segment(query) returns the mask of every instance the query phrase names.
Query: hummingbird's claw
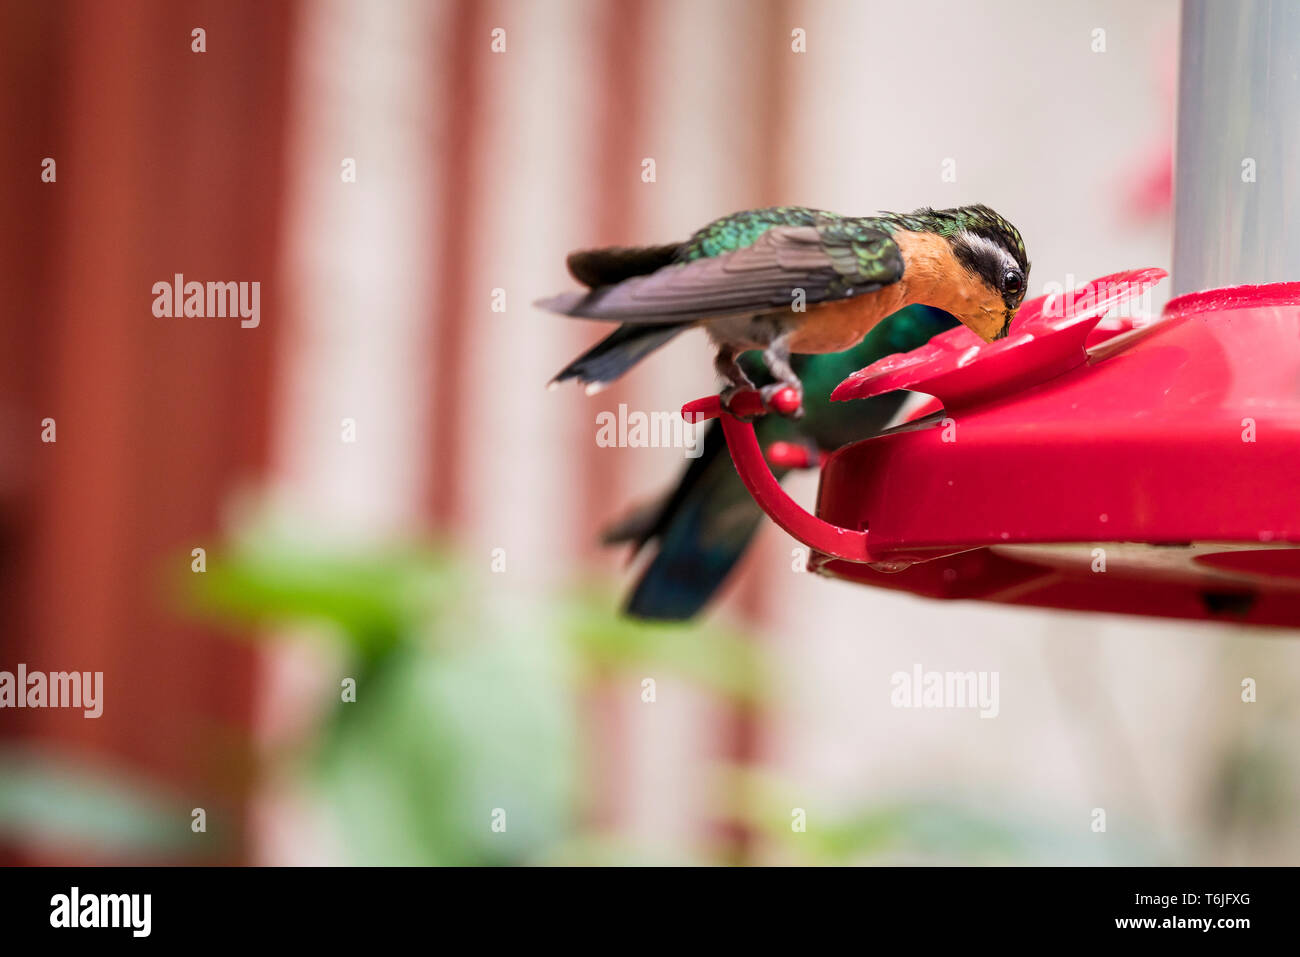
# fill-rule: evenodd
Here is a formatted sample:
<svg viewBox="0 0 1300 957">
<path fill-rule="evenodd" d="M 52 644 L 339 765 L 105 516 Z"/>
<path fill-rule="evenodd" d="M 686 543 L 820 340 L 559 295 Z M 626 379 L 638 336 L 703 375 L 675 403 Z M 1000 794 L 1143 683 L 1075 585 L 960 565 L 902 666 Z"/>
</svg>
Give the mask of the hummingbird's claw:
<svg viewBox="0 0 1300 957">
<path fill-rule="evenodd" d="M 720 401 L 722 406 L 727 412 L 740 421 L 750 423 L 761 413 L 754 410 L 752 398 L 756 392 L 751 385 L 733 385 L 724 389 L 720 395 Z"/>
<path fill-rule="evenodd" d="M 758 389 L 749 386 L 733 385 L 723 390 L 718 398 L 722 409 L 740 421 L 751 422 L 757 417 L 773 412 L 796 419 L 801 418 L 803 414 L 801 387 L 795 387 L 785 383 L 779 383 Z"/>
</svg>

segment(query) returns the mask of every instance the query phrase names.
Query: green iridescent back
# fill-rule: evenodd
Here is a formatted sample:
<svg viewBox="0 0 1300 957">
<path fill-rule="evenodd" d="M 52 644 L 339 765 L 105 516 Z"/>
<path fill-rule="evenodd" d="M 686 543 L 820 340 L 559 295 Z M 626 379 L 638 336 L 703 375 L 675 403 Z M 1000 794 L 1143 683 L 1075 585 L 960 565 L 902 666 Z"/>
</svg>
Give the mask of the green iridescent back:
<svg viewBox="0 0 1300 957">
<path fill-rule="evenodd" d="M 715 220 L 695 232 L 679 249 L 675 261 L 684 263 L 724 254 L 749 246 L 771 228 L 785 226 L 797 227 L 838 225 L 841 229 L 829 231 L 828 238 L 834 241 L 844 241 L 856 247 L 874 230 L 892 235 L 895 230 L 926 231 L 948 237 L 961 230 L 1010 239 L 1022 266 L 1027 268 L 1028 262 L 1024 245 L 1018 230 L 989 207 L 978 205 L 948 209 L 921 208 L 911 213 L 886 212 L 872 217 L 846 217 L 833 212 L 799 206 L 778 206 L 741 211 Z"/>
<path fill-rule="evenodd" d="M 770 228 L 785 226 L 814 226 L 842 219 L 838 214 L 799 206 L 779 206 L 741 211 L 715 220 L 695 232 L 683 245 L 678 254 L 678 262 L 687 262 L 720 255 L 750 246 Z"/>
</svg>

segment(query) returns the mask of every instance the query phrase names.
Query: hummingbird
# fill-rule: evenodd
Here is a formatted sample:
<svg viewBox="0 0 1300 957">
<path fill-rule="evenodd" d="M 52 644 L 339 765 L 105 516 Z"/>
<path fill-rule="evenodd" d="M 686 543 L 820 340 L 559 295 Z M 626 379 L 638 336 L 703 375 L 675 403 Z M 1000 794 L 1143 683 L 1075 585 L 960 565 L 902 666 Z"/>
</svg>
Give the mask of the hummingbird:
<svg viewBox="0 0 1300 957">
<path fill-rule="evenodd" d="M 716 348 L 714 367 L 725 383 L 723 404 L 753 385 L 738 358 L 747 351 L 760 350 L 773 382 L 760 389 L 766 403 L 779 389 L 790 388 L 802 399 L 802 384 L 791 362 L 792 355 L 838 353 L 855 347 L 882 319 L 913 303 L 943 309 L 988 342 L 1003 337 L 1025 295 L 1030 266 L 1019 230 L 989 207 L 976 205 L 852 217 L 796 205 L 747 210 L 709 222 L 683 243 L 640 247 L 614 247 L 576 251 L 566 258 L 571 276 L 589 288 L 539 301 L 537 306 L 569 316 L 620 323 L 617 329 L 561 370 L 551 385 L 575 378 L 595 393 L 684 330 L 703 326 Z"/>
<path fill-rule="evenodd" d="M 704 608 L 737 565 L 761 523 L 764 514 L 747 491 L 730 460 L 719 422 L 709 422 L 699 457 L 692 460 L 673 491 L 632 511 L 603 531 L 602 540 L 605 545 L 631 544 L 636 554 L 653 547 L 654 554 L 626 599 L 623 612 L 633 617 L 663 621 L 691 619 Z M 781 416 L 764 416 L 754 423 L 761 444 L 766 448 L 779 440 L 803 446 L 814 463 L 820 454 L 880 433 L 902 405 L 908 393 L 901 391 L 849 402 L 829 402 L 830 391 L 846 376 L 886 356 L 918 348 L 934 336 L 957 325 L 957 319 L 942 310 L 914 304 L 881 321 L 856 347 L 839 353 L 792 357 L 792 365 L 808 389 L 806 414 L 797 421 Z M 768 383 L 772 378 L 761 353 L 750 351 L 739 356 L 739 364 L 754 381 Z M 773 467 L 779 479 L 788 469 Z"/>
</svg>

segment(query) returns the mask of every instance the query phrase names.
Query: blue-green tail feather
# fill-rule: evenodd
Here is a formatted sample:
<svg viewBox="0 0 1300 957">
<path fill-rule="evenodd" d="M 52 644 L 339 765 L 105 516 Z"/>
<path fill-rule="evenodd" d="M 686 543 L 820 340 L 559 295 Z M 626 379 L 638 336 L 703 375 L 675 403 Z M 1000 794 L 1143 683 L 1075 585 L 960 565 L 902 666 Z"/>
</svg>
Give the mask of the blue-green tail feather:
<svg viewBox="0 0 1300 957">
<path fill-rule="evenodd" d="M 720 428 L 715 421 L 706 430 L 701 455 L 692 461 L 675 490 L 648 520 L 610 541 L 630 541 L 637 547 L 657 548 L 628 597 L 624 611 L 633 617 L 664 621 L 686 621 L 702 611 L 728 579 L 762 523 L 763 516 L 735 472 Z M 893 416 L 905 399 L 905 392 L 845 403 L 829 403 L 829 393 L 846 375 L 884 356 L 913 349 L 957 323 L 947 312 L 914 305 L 887 319 L 855 349 L 830 356 L 796 356 L 796 370 L 805 384 L 806 417 L 797 423 L 773 415 L 755 423 L 762 446 L 779 439 L 810 442 L 827 451 L 879 432 Z M 746 369 L 760 382 L 763 371 L 755 353 L 746 355 Z"/>
</svg>

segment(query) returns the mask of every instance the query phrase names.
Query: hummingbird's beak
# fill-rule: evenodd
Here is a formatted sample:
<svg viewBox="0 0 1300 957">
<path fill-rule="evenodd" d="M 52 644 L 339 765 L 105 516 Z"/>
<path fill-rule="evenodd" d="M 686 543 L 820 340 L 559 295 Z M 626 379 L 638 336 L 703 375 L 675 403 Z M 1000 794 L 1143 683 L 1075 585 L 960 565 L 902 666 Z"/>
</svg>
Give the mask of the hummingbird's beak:
<svg viewBox="0 0 1300 957">
<path fill-rule="evenodd" d="M 963 323 L 981 339 L 986 342 L 992 342 L 1004 337 L 1007 333 L 1009 324 L 1002 309 L 995 311 L 988 309 L 980 311 L 973 315 L 959 317 Z"/>
</svg>

